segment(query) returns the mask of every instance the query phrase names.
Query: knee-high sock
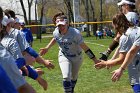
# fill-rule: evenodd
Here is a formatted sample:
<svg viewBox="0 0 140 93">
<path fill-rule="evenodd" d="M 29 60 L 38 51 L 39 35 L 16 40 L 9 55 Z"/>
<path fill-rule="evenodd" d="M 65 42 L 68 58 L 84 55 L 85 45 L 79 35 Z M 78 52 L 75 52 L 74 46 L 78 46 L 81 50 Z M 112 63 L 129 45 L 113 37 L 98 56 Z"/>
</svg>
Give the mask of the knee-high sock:
<svg viewBox="0 0 140 93">
<path fill-rule="evenodd" d="M 72 93 L 72 88 L 71 81 L 63 81 L 64 92 L 67 93 Z"/>
<path fill-rule="evenodd" d="M 140 85 L 138 84 L 132 86 L 134 93 L 140 93 Z"/>
<path fill-rule="evenodd" d="M 72 86 L 72 93 L 74 93 L 74 90 L 77 80 L 71 80 Z"/>
</svg>

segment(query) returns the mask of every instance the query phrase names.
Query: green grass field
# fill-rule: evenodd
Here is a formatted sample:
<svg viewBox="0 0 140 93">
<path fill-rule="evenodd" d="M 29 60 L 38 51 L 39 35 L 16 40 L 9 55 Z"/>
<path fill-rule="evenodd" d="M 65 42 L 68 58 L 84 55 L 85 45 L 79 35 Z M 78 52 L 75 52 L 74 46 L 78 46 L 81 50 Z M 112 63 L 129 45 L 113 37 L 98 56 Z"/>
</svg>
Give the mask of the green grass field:
<svg viewBox="0 0 140 93">
<path fill-rule="evenodd" d="M 85 53 L 83 53 L 84 59 L 81 69 L 80 68 L 79 76 L 77 84 L 75 88 L 75 93 L 133 93 L 131 87 L 130 88 L 127 72 L 126 70 L 123 75 L 119 82 L 113 83 L 111 80 L 111 71 L 112 71 L 117 67 L 113 67 L 113 68 L 108 70 L 106 69 L 96 70 L 93 66 L 93 61 L 89 59 Z M 45 73 L 42 77 L 48 81 L 48 90 L 46 91 L 45 92 L 41 86 L 35 81 L 28 78 L 26 78 L 29 83 L 36 89 L 37 93 L 63 93 L 62 81 L 62 77 L 58 63 L 57 58 L 58 52 L 58 48 L 57 44 L 51 48 L 48 53 L 44 56 L 43 57 L 47 59 L 52 59 L 54 64 L 55 64 L 55 69 L 51 70 L 46 69 L 48 68 L 44 68 L 42 69 L 46 72 Z M 99 52 L 101 52 L 105 51 L 112 40 L 112 38 L 106 38 L 99 40 L 98 38 L 96 41 L 95 37 L 84 37 L 84 39 L 87 44 L 91 49 L 98 59 L 100 56 Z M 47 45 L 50 39 L 51 41 L 51 38 L 43 38 L 40 43 L 40 40 L 35 39 L 33 44 L 33 48 L 38 52 L 41 47 L 45 47 L 46 43 Z M 39 64 L 35 64 L 35 68 L 37 66 L 39 66 Z"/>
</svg>

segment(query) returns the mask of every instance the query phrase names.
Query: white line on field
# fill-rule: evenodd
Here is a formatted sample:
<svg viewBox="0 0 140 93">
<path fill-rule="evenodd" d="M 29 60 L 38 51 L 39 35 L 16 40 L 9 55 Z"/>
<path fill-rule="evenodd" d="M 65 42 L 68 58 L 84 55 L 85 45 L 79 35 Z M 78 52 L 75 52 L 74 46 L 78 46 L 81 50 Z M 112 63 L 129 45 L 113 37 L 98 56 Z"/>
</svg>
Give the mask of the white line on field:
<svg viewBox="0 0 140 93">
<path fill-rule="evenodd" d="M 96 43 L 86 42 L 87 43 L 96 45 L 104 47 L 108 47 L 107 46 L 100 44 Z"/>
</svg>

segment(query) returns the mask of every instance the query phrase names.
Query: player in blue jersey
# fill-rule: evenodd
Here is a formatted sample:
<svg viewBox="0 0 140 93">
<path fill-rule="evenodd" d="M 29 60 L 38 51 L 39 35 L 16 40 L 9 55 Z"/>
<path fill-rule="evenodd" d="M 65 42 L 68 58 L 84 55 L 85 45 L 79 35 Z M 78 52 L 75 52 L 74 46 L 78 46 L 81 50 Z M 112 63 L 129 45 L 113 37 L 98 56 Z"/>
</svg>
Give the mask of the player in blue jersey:
<svg viewBox="0 0 140 93">
<path fill-rule="evenodd" d="M 21 28 L 21 30 L 24 34 L 27 41 L 30 45 L 32 48 L 33 38 L 32 33 L 30 29 L 25 27 L 25 23 L 24 22 L 20 22 Z"/>
<path fill-rule="evenodd" d="M 69 26 L 67 17 L 62 13 L 59 13 L 55 15 L 53 19 L 54 23 L 57 27 L 55 29 L 53 33 L 53 38 L 50 42 L 45 48 L 41 48 L 40 50 L 40 54 L 43 55 L 57 42 L 59 46 L 59 52 L 58 57 L 60 67 L 62 72 L 63 78 L 63 84 L 64 92 L 67 93 L 74 93 L 74 88 L 76 84 L 78 76 L 78 73 L 81 65 L 83 61 L 82 54 L 82 48 L 85 52 L 89 57 L 89 58 L 93 60 L 95 64 L 99 62 L 96 58 L 92 51 L 90 49 L 84 42 L 83 38 L 79 30 L 78 30 L 74 28 Z"/>
</svg>

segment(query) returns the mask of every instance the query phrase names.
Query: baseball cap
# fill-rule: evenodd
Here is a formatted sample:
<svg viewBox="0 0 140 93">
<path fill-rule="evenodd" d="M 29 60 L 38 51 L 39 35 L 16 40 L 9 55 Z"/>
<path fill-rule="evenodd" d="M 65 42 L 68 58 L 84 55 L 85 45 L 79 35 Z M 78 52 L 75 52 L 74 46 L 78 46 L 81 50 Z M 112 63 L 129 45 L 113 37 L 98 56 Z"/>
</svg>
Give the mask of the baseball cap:
<svg viewBox="0 0 140 93">
<path fill-rule="evenodd" d="M 56 22 L 56 26 L 63 25 L 65 25 L 67 23 L 67 19 L 57 19 Z"/>
<path fill-rule="evenodd" d="M 135 5 L 135 0 L 122 0 L 118 3 L 116 4 L 119 6 L 124 4 Z"/>
<path fill-rule="evenodd" d="M 20 25 L 24 26 L 25 24 L 24 20 L 19 20 Z"/>
<path fill-rule="evenodd" d="M 14 20 L 15 20 L 15 23 L 19 23 L 19 18 L 16 17 Z"/>
<path fill-rule="evenodd" d="M 14 22 L 14 19 L 13 18 L 9 18 L 6 16 L 4 16 L 2 20 L 2 25 L 7 26 L 7 24 L 11 23 L 9 22 Z"/>
</svg>

